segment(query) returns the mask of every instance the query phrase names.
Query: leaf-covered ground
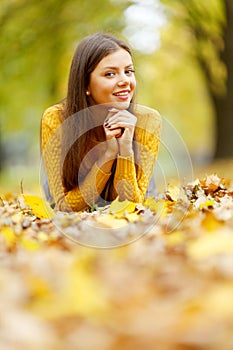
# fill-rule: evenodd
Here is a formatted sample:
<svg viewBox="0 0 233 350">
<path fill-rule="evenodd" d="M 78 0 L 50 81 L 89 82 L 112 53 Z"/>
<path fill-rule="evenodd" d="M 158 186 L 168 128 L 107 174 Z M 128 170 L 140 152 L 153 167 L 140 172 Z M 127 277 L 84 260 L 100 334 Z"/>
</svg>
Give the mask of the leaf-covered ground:
<svg viewBox="0 0 233 350">
<path fill-rule="evenodd" d="M 64 350 L 158 350 L 233 350 L 233 191 L 231 183 L 212 174 L 201 180 L 196 180 L 183 188 L 169 187 L 166 192 L 141 204 L 115 202 L 109 207 L 102 208 L 90 213 L 53 213 L 39 197 L 6 194 L 1 197 L 0 212 L 0 349 L 15 350 Z"/>
</svg>

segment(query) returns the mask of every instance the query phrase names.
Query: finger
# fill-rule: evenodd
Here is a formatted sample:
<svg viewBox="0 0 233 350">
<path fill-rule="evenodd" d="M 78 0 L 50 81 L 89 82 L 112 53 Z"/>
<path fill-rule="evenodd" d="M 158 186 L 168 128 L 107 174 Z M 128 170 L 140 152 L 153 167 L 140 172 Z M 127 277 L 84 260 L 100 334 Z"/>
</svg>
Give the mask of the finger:
<svg viewBox="0 0 233 350">
<path fill-rule="evenodd" d="M 109 124 L 105 127 L 108 128 L 106 129 L 113 130 L 117 128 L 127 128 L 125 127 L 131 128 L 135 126 L 135 124 L 133 124 L 127 121 L 128 122 L 118 122 L 114 124 Z"/>
<path fill-rule="evenodd" d="M 104 121 L 104 125 L 103 123 L 104 127 L 108 127 L 110 124 L 111 116 L 112 115 L 108 114 L 106 119 Z"/>
<path fill-rule="evenodd" d="M 108 118 L 106 121 L 110 124 L 117 122 L 128 122 L 132 123 L 133 122 L 135 123 L 137 119 L 136 118 L 135 116 L 131 115 L 126 115 L 118 113 Z"/>
<path fill-rule="evenodd" d="M 114 137 L 119 138 L 123 135 L 125 129 L 121 128 L 120 130 L 122 130 Z"/>
<path fill-rule="evenodd" d="M 104 122 L 104 124 L 108 122 L 110 118 L 118 112 L 119 112 L 119 110 L 112 108 L 113 109 L 109 109 L 107 116 Z"/>
<path fill-rule="evenodd" d="M 123 131 L 121 128 L 117 128 L 113 130 L 106 129 L 108 130 L 105 131 L 106 137 L 108 139 L 116 137 L 120 137 L 122 135 Z"/>
<path fill-rule="evenodd" d="M 118 113 L 108 118 L 105 122 L 109 125 L 111 125 L 117 123 L 117 124 L 122 123 L 127 123 L 133 125 L 135 125 L 137 121 L 137 119 L 134 115 L 130 114 L 124 114 Z"/>
<path fill-rule="evenodd" d="M 122 134 L 122 140 L 132 141 L 134 133 L 135 132 L 131 130 L 133 129 L 128 128 L 125 128 L 123 133 Z"/>
</svg>

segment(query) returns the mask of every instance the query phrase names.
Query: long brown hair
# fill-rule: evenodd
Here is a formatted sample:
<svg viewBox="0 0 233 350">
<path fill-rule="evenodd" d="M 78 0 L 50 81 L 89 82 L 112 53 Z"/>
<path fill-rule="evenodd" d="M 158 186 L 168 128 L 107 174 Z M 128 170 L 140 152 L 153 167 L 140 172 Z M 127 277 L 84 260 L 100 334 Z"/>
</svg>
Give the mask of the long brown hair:
<svg viewBox="0 0 233 350">
<path fill-rule="evenodd" d="M 132 56 L 130 48 L 121 40 L 110 34 L 102 33 L 97 33 L 83 39 L 79 44 L 74 54 L 70 69 L 67 94 L 64 107 L 64 116 L 65 120 L 62 136 L 62 149 L 63 153 L 62 176 L 63 184 L 66 190 L 70 190 L 78 186 L 79 181 L 78 176 L 80 165 L 86 153 L 91 134 L 93 134 L 94 130 L 90 130 L 90 115 L 87 107 L 90 107 L 89 99 L 86 93 L 90 80 L 90 75 L 99 63 L 104 57 L 120 48 L 124 49 Z M 70 145 L 69 147 L 71 139 L 75 140 L 70 148 Z M 77 113 L 81 111 L 83 113 Z"/>
</svg>

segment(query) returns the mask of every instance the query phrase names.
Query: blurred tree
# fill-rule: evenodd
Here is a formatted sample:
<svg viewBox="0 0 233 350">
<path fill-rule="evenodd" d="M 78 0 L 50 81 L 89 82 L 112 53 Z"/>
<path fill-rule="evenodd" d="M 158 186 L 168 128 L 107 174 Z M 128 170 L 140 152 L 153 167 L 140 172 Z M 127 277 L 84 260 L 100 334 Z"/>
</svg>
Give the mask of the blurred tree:
<svg viewBox="0 0 233 350">
<path fill-rule="evenodd" d="M 129 2 L 125 1 L 115 2 L 111 0 L 102 1 L 98 0 L 92 2 L 80 0 L 1 0 L 0 17 L 1 43 L 0 50 L 0 63 L 1 67 L 0 84 L 0 111 L 2 134 L 4 141 L 14 144 L 13 150 L 17 153 L 17 142 L 27 143 L 26 147 L 29 153 L 34 145 L 38 146 L 39 141 L 35 142 L 35 135 L 38 135 L 41 113 L 50 103 L 54 103 L 64 97 L 69 65 L 77 42 L 83 37 L 97 31 L 108 31 L 119 34 L 124 24 L 122 14 Z M 25 154 L 24 163 L 27 156 Z"/>
<path fill-rule="evenodd" d="M 225 63 L 227 71 L 226 93 L 222 96 L 220 95 L 213 96 L 213 100 L 215 97 L 215 101 L 217 120 L 217 125 L 218 129 L 217 136 L 217 140 L 216 157 L 233 157 L 233 0 L 225 0 L 226 18 L 226 24 L 224 28 L 224 48 L 222 58 Z"/>
<path fill-rule="evenodd" d="M 233 89 L 233 0 L 210 0 L 207 2 L 202 2 L 194 0 L 161 0 L 171 8 L 170 18 L 178 23 L 179 26 L 184 26 L 189 33 L 192 44 L 192 53 L 201 67 L 205 80 L 206 86 L 214 108 L 216 117 L 216 134 L 215 157 L 220 158 L 233 157 L 233 97 L 232 93 Z"/>
</svg>

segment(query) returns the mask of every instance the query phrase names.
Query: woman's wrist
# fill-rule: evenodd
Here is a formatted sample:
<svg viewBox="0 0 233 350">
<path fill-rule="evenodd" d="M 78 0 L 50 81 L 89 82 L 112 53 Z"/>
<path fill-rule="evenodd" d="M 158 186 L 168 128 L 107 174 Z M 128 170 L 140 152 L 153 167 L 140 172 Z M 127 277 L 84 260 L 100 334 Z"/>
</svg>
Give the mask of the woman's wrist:
<svg viewBox="0 0 233 350">
<path fill-rule="evenodd" d="M 118 155 L 119 153 L 115 151 L 114 152 L 110 150 L 106 150 L 102 157 L 100 157 L 106 160 L 104 161 L 108 161 L 113 160 L 114 162 L 114 160 Z"/>
<path fill-rule="evenodd" d="M 129 157 L 133 155 L 133 148 L 131 147 L 120 147 L 119 154 L 120 156 L 125 157 Z"/>
<path fill-rule="evenodd" d="M 133 154 L 133 152 L 120 152 L 119 155 L 121 157 L 127 158 L 132 156 Z"/>
<path fill-rule="evenodd" d="M 114 154 L 111 152 L 106 151 L 101 158 L 99 158 L 97 162 L 97 166 L 106 173 L 112 172 L 111 171 L 111 170 L 113 163 L 115 159 L 116 157 L 117 159 L 117 154 Z"/>
</svg>

